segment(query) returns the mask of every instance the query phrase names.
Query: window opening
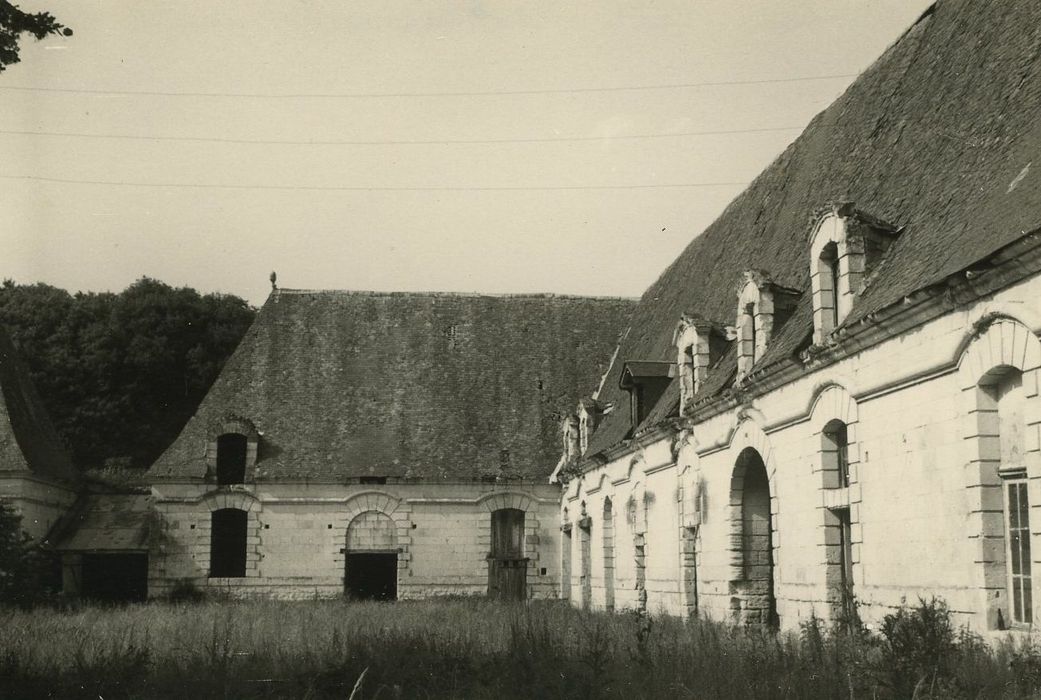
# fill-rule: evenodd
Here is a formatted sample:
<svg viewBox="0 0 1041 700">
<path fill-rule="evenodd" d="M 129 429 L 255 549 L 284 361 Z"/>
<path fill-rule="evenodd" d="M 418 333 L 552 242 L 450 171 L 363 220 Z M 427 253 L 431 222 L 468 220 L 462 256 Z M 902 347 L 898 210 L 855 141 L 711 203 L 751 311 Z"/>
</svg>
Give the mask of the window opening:
<svg viewBox="0 0 1041 700">
<path fill-rule="evenodd" d="M 248 515 L 246 511 L 230 508 L 213 511 L 211 518 L 211 545 L 210 578 L 231 578 L 244 577 L 246 572 L 247 524 Z"/>
<path fill-rule="evenodd" d="M 1028 625 L 1032 624 L 1032 583 L 1029 515 L 1029 505 L 1026 479 L 1008 480 L 1005 485 L 1006 497 L 1007 530 L 1006 535 L 1009 559 L 1008 576 L 1012 602 L 1012 623 L 1017 624 Z"/>
<path fill-rule="evenodd" d="M 226 433 L 217 438 L 217 453 L 216 468 L 218 485 L 242 484 L 245 480 L 245 476 L 247 456 L 247 441 L 246 436 L 238 433 Z"/>
</svg>

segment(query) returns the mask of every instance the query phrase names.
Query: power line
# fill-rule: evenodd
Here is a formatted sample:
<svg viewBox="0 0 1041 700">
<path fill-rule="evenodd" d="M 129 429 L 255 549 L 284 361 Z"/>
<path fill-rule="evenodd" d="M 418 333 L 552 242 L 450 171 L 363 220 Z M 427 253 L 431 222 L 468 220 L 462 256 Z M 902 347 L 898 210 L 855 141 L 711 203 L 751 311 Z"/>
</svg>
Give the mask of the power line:
<svg viewBox="0 0 1041 700">
<path fill-rule="evenodd" d="M 595 93 L 681 89 L 711 87 L 776 84 L 845 79 L 854 78 L 857 74 L 828 75 L 765 79 L 733 80 L 650 85 L 548 89 L 492 91 L 420 92 L 378 93 L 246 93 L 218 92 L 178 92 L 154 91 L 113 90 L 19 86 L 0 86 L 0 90 L 48 93 L 118 96 L 184 97 L 207 98 L 295 99 L 416 98 L 443 97 L 482 97 Z"/>
<path fill-rule="evenodd" d="M 50 183 L 126 187 L 136 187 L 245 190 L 326 191 L 394 192 L 505 191 L 549 191 L 604 190 L 673 189 L 686 188 L 747 186 L 749 182 L 716 182 L 604 185 L 538 186 L 421 186 L 417 187 L 353 186 L 308 186 L 286 185 L 171 183 L 120 181 L 86 180 L 28 175 L 0 175 L 1 179 L 18 180 Z"/>
<path fill-rule="evenodd" d="M 621 135 L 607 136 L 542 137 L 518 138 L 480 139 L 385 140 L 307 140 L 249 139 L 160 135 L 140 135 L 75 132 L 56 132 L 0 130 L 0 134 L 8 135 L 73 138 L 149 141 L 158 141 L 243 144 L 253 145 L 366 146 L 401 145 L 464 145 L 530 143 L 578 142 L 651 139 L 780 132 L 799 130 L 805 126 L 774 127 Z"/>
</svg>

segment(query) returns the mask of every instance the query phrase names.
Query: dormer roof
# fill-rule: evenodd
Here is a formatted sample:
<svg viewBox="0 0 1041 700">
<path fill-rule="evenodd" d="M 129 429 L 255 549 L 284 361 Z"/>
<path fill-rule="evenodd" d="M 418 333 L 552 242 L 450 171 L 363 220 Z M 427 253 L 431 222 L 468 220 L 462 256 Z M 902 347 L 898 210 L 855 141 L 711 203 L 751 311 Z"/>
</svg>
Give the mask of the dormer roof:
<svg viewBox="0 0 1041 700">
<path fill-rule="evenodd" d="M 734 278 L 747 269 L 768 269 L 773 282 L 789 290 L 810 290 L 809 229 L 824 204 L 856 202 L 852 216 L 883 231 L 901 231 L 846 318 L 847 327 L 900 302 L 912 292 L 935 285 L 1041 227 L 1041 170 L 1034 161 L 1041 150 L 1041 135 L 1036 116 L 1041 110 L 1041 63 L 1033 28 L 1041 25 L 1041 3 L 980 3 L 969 0 L 944 0 L 921 18 L 838 98 L 697 237 L 644 294 L 617 356 L 666 361 L 675 356 L 673 337 L 680 314 L 693 311 L 707 318 L 734 318 Z M 754 376 L 793 360 L 813 337 L 812 295 L 803 293 L 752 372 Z M 622 441 L 628 429 L 626 416 L 612 413 L 602 422 L 588 449 L 594 454 Z M 731 347 L 709 373 L 703 392 L 722 392 L 733 382 L 735 352 Z M 624 397 L 619 384 L 624 362 L 613 364 L 600 399 L 614 402 Z M 645 421 L 647 425 L 672 411 L 679 391 L 671 386 Z"/>
</svg>

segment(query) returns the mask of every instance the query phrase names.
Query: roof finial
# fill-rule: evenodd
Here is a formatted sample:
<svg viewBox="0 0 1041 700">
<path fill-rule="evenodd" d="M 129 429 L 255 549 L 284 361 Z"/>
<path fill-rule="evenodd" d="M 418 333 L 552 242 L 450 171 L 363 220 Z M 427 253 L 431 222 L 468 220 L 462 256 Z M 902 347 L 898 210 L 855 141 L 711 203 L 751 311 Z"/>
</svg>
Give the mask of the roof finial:
<svg viewBox="0 0 1041 700">
<path fill-rule="evenodd" d="M 277 290 L 277 275 L 275 271 L 272 271 L 269 278 L 271 283 L 272 289 L 273 291 Z"/>
</svg>

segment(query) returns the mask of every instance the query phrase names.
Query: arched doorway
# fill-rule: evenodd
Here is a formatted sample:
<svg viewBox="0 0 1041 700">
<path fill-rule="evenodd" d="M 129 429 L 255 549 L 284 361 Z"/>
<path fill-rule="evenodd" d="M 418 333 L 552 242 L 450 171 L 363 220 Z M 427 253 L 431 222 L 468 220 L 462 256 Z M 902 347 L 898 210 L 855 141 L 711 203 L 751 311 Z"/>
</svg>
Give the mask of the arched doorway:
<svg viewBox="0 0 1041 700">
<path fill-rule="evenodd" d="M 397 595 L 398 550 L 396 542 L 396 527 L 394 521 L 386 514 L 375 511 L 367 511 L 356 516 L 348 526 L 345 562 L 345 592 L 348 598 L 360 600 L 395 600 Z"/>
<path fill-rule="evenodd" d="M 731 485 L 731 503 L 734 508 L 732 514 L 736 543 L 740 543 L 740 565 L 732 582 L 733 596 L 732 605 L 741 622 L 777 627 L 779 623 L 774 592 L 774 560 L 770 489 L 766 467 L 759 452 L 750 446 L 740 453 L 736 462 Z"/>
<path fill-rule="evenodd" d="M 503 508 L 491 512 L 491 533 L 492 549 L 488 558 L 489 568 L 488 591 L 489 597 L 505 600 L 525 600 L 527 596 L 527 584 L 526 577 L 528 561 L 524 553 L 525 511 L 514 508 Z"/>
</svg>

